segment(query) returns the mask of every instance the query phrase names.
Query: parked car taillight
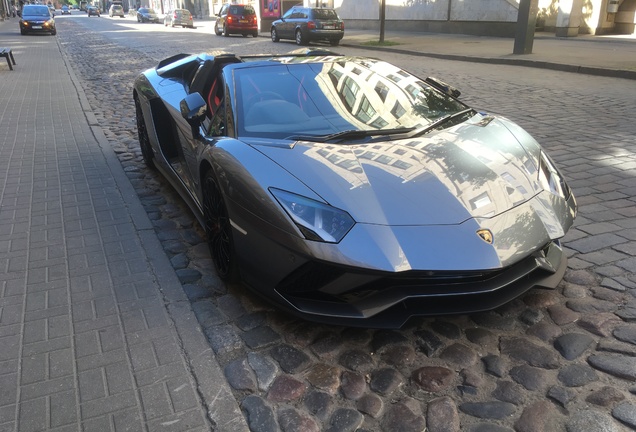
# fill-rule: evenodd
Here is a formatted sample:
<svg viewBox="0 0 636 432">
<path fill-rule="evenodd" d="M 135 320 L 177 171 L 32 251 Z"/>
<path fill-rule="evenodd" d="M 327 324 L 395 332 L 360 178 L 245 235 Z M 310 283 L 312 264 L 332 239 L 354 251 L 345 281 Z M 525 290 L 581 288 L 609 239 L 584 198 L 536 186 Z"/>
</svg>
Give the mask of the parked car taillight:
<svg viewBox="0 0 636 432">
<path fill-rule="evenodd" d="M 316 27 L 316 26 L 315 22 L 311 21 L 308 21 L 307 24 L 307 28 L 310 29 L 315 29 Z"/>
<path fill-rule="evenodd" d="M 345 29 L 345 25 L 344 22 L 342 22 L 340 23 L 340 27 L 343 31 Z"/>
<path fill-rule="evenodd" d="M 228 15 L 226 19 L 226 20 L 228 23 L 232 23 L 233 21 L 233 17 Z"/>
</svg>

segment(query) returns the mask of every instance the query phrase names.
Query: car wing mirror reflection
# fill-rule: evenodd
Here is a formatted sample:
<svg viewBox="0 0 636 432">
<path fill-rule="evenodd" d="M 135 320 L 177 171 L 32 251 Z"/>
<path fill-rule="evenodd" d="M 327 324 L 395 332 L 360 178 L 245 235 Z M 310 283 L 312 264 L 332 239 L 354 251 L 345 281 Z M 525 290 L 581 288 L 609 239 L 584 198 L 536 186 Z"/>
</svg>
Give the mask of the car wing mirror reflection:
<svg viewBox="0 0 636 432">
<path fill-rule="evenodd" d="M 207 108 L 206 102 L 203 98 L 200 93 L 196 92 L 188 95 L 180 103 L 180 108 L 181 114 L 183 118 L 190 122 L 194 122 L 202 120 L 205 115 Z"/>
</svg>

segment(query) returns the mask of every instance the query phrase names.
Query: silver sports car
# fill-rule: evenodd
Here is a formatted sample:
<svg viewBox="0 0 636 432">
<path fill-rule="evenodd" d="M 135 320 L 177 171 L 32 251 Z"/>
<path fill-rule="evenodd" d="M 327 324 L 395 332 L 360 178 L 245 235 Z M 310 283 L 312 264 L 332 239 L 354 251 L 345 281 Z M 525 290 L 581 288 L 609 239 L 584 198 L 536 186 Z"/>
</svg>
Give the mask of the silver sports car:
<svg viewBox="0 0 636 432">
<path fill-rule="evenodd" d="M 341 56 L 324 50 L 303 50 L 280 56 L 238 56 L 225 53 L 173 56 L 139 75 L 133 86 L 140 146 L 147 166 L 160 170 L 189 205 L 205 229 L 217 273 L 223 280 L 238 280 L 287 311 L 315 321 L 374 327 L 401 327 L 410 316 L 472 312 L 496 308 L 535 286 L 555 287 L 563 277 L 567 261 L 559 241 L 573 223 L 577 210 L 574 196 L 550 157 L 526 131 L 507 119 L 472 109 L 458 99 L 460 91 L 434 78 L 421 79 L 389 63 L 371 58 Z"/>
</svg>

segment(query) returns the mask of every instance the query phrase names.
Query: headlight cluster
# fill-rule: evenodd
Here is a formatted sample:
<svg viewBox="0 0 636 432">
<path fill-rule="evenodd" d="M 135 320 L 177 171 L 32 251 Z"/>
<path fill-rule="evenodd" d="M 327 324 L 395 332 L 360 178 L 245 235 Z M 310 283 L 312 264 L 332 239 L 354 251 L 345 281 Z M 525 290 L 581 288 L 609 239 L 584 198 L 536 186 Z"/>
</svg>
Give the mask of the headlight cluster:
<svg viewBox="0 0 636 432">
<path fill-rule="evenodd" d="M 355 222 L 347 212 L 312 199 L 279 189 L 270 188 L 270 191 L 292 219 L 306 238 L 310 240 L 332 243 L 338 243 L 348 232 L 353 226 Z"/>
<path fill-rule="evenodd" d="M 538 173 L 539 177 L 539 181 L 544 190 L 547 190 L 567 200 L 570 197 L 571 191 L 565 180 L 552 161 L 547 154 L 541 151 L 540 160 L 540 168 Z"/>
</svg>

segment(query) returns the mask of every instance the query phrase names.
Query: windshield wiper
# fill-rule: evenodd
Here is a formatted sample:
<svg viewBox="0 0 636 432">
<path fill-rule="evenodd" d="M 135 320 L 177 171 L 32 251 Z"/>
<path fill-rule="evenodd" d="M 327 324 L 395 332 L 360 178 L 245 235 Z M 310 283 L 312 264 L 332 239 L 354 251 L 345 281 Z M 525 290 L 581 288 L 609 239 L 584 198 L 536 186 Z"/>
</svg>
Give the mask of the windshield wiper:
<svg viewBox="0 0 636 432">
<path fill-rule="evenodd" d="M 423 135 L 433 130 L 440 128 L 444 124 L 456 118 L 467 114 L 471 112 L 476 112 L 471 108 L 470 108 L 450 114 L 444 116 L 436 120 L 430 124 L 422 128 L 415 131 L 409 137 L 415 137 Z"/>
<path fill-rule="evenodd" d="M 398 134 L 403 134 L 414 130 L 416 128 L 396 128 L 394 129 L 384 129 L 362 130 L 347 130 L 325 135 L 293 135 L 286 138 L 286 139 L 299 141 L 299 140 L 315 142 L 328 142 L 341 141 L 347 139 L 358 139 L 376 136 L 382 136 Z"/>
</svg>

